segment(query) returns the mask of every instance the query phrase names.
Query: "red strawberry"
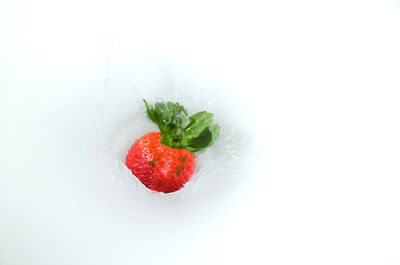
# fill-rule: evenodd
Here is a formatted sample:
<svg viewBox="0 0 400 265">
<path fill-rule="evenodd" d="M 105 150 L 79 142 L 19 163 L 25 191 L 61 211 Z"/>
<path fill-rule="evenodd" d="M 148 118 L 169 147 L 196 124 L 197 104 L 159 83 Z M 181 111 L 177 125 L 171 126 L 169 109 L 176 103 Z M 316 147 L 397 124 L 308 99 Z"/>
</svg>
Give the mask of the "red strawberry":
<svg viewBox="0 0 400 265">
<path fill-rule="evenodd" d="M 151 132 L 143 136 L 133 144 L 126 157 L 126 165 L 137 178 L 148 188 L 155 191 L 167 193 L 176 191 L 182 188 L 186 182 L 190 179 L 194 172 L 195 168 L 195 158 L 192 152 L 202 151 L 211 146 L 215 141 L 219 134 L 219 125 L 211 125 L 212 119 L 212 114 L 204 111 L 200 112 L 188 117 L 187 112 L 179 103 L 156 103 L 154 107 L 151 106 L 145 101 L 148 117 L 159 126 L 160 132 Z"/>
<path fill-rule="evenodd" d="M 195 168 L 195 159 L 193 154 L 187 150 L 170 148 L 160 143 L 161 137 L 159 132 L 152 132 L 143 136 L 134 143 L 127 155 L 126 160 L 126 164 L 135 176 L 148 188 L 152 190 L 167 193 L 179 190 L 190 178 L 194 172 Z"/>
</svg>

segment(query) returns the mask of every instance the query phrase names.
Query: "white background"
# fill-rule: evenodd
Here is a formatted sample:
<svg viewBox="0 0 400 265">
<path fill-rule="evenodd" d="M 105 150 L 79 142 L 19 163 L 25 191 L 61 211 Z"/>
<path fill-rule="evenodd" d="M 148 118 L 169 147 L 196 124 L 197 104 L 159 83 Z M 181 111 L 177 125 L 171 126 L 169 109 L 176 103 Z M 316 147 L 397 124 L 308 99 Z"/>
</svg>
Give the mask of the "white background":
<svg viewBox="0 0 400 265">
<path fill-rule="evenodd" d="M 104 264 L 400 264 L 400 95 L 400 5 L 398 1 L 157 1 L 0 1 L 0 265 Z M 129 104 L 137 108 L 138 89 L 141 95 L 152 95 L 165 88 L 168 80 L 169 92 L 185 86 L 189 94 L 212 98 L 217 119 L 251 137 L 248 158 L 235 163 L 235 170 L 225 170 L 219 179 L 205 176 L 180 197 L 161 197 L 147 194 L 133 182 L 122 181 L 124 170 L 103 157 L 98 133 L 119 130 L 113 119 L 126 114 Z"/>
</svg>

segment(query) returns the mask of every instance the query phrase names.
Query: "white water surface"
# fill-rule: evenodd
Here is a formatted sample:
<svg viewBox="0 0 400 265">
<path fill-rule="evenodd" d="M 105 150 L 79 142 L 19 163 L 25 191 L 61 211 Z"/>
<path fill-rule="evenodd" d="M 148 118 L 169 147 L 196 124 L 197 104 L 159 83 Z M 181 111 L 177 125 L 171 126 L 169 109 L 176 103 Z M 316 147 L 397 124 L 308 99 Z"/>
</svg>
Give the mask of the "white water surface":
<svg viewBox="0 0 400 265">
<path fill-rule="evenodd" d="M 1 0 L 0 9 L 0 265 L 47 265 L 250 264 L 364 264 L 399 264 L 400 234 L 400 140 L 399 105 L 400 71 L 400 5 L 395 1 L 201 1 L 53 1 Z M 221 126 L 221 137 L 212 148 L 197 156 L 197 172 L 182 190 L 167 195 L 151 192 L 135 179 L 124 164 L 125 153 L 138 137 L 157 128 L 145 117 L 142 97 L 153 103 L 159 100 L 179 101 L 192 113 L 202 110 L 213 112 L 215 122 Z"/>
</svg>

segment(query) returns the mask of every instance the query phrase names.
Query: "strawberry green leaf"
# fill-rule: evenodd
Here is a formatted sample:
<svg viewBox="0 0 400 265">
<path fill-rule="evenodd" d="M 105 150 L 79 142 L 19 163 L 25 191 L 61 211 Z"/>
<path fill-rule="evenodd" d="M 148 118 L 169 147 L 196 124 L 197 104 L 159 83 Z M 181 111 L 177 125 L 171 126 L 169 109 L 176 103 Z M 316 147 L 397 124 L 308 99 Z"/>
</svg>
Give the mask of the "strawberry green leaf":
<svg viewBox="0 0 400 265">
<path fill-rule="evenodd" d="M 213 145 L 218 137 L 220 128 L 218 125 L 215 124 L 207 128 L 197 137 L 191 140 L 191 141 L 186 149 L 192 152 L 196 152 L 203 151 Z"/>
<path fill-rule="evenodd" d="M 210 130 L 208 129 L 210 128 L 206 128 L 198 137 L 192 139 L 189 145 L 192 148 L 197 149 L 206 147 L 212 140 L 212 135 Z"/>
<path fill-rule="evenodd" d="M 185 133 L 190 136 L 194 138 L 194 137 L 198 137 L 204 130 L 210 126 L 212 122 L 212 118 L 213 114 L 203 111 L 193 115 L 189 117 L 190 122 L 188 126 L 185 129 Z"/>
<path fill-rule="evenodd" d="M 144 100 L 148 117 L 157 125 L 160 130 L 160 134 L 162 138 L 161 143 L 172 148 L 184 149 L 193 152 L 203 151 L 213 145 L 219 135 L 219 131 L 220 127 L 215 124 L 211 126 L 213 114 L 205 111 L 201 111 L 189 117 L 187 112 L 183 106 L 178 103 L 169 102 L 165 103 L 161 102 L 155 103 L 154 107 L 149 104 Z"/>
<path fill-rule="evenodd" d="M 212 140 L 209 144 L 209 146 L 213 145 L 219 136 L 219 133 L 220 127 L 216 124 L 213 125 L 209 127 L 211 128 L 209 128 L 212 135 Z"/>
<path fill-rule="evenodd" d="M 156 116 L 155 111 L 153 107 L 147 103 L 147 101 L 143 99 L 143 100 L 145 104 L 148 116 L 153 122 L 157 123 L 158 120 Z"/>
</svg>

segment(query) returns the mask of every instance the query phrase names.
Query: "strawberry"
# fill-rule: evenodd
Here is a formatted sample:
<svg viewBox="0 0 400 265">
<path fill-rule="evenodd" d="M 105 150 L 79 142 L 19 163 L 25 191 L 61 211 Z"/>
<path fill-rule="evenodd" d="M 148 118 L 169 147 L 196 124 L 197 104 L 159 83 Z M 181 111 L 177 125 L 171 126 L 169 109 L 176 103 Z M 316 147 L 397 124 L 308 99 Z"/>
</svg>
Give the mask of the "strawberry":
<svg viewBox="0 0 400 265">
<path fill-rule="evenodd" d="M 181 189 L 193 174 L 196 166 L 195 158 L 192 152 L 201 152 L 213 145 L 219 135 L 219 126 L 215 124 L 211 126 L 213 114 L 205 111 L 199 112 L 189 117 L 185 108 L 178 103 L 166 102 L 168 103 L 156 103 L 154 107 L 150 105 L 144 100 L 146 107 L 147 115 L 158 127 L 161 132 L 151 132 L 141 137 L 132 145 L 126 157 L 126 165 L 137 178 L 148 188 L 154 191 L 168 193 Z"/>
</svg>

